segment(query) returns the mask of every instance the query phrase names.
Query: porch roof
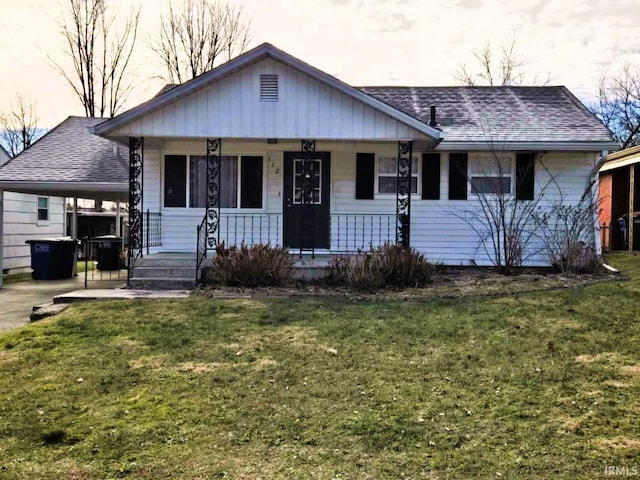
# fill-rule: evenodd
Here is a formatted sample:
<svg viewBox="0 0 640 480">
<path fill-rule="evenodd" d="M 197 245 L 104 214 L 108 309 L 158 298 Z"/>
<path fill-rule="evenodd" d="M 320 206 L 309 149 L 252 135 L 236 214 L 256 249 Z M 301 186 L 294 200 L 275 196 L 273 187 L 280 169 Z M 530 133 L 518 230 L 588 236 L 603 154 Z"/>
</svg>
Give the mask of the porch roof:
<svg viewBox="0 0 640 480">
<path fill-rule="evenodd" d="M 101 138 L 89 132 L 90 128 L 106 119 L 100 118 L 68 117 L 30 147 L 0 167 L 0 189 L 16 192 L 120 201 L 125 201 L 128 197 L 128 166 L 123 156 L 128 152 L 126 147 L 111 140 Z"/>
<path fill-rule="evenodd" d="M 610 154 L 607 158 L 600 170 L 600 172 L 608 171 L 623 167 L 640 163 L 640 145 Z"/>
</svg>

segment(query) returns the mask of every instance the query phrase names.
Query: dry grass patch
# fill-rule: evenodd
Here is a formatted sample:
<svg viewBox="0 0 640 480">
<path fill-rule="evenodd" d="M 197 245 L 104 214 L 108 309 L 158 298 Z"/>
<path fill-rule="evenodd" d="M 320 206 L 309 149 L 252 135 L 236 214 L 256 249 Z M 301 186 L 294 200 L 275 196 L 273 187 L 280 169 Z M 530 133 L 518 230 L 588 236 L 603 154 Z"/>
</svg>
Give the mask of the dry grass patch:
<svg viewBox="0 0 640 480">
<path fill-rule="evenodd" d="M 610 448 L 615 449 L 619 449 L 640 450 L 640 439 L 621 436 L 619 436 L 612 439 L 602 439 L 597 441 L 597 444 L 602 447 Z"/>
<path fill-rule="evenodd" d="M 177 365 L 176 370 L 182 372 L 205 373 L 210 372 L 216 369 L 225 368 L 231 368 L 239 366 L 239 364 L 224 362 L 196 363 L 198 362 L 188 362 Z"/>
<path fill-rule="evenodd" d="M 618 388 L 626 388 L 630 385 L 624 382 L 613 380 L 608 380 L 604 382 L 607 385 Z"/>
<path fill-rule="evenodd" d="M 575 358 L 575 362 L 587 364 L 601 361 L 610 362 L 616 362 L 621 360 L 621 356 L 615 352 L 604 352 L 594 355 L 586 354 L 580 355 Z"/>
<path fill-rule="evenodd" d="M 623 366 L 622 365 L 621 370 L 625 375 L 634 376 L 640 376 L 640 364 L 634 364 L 636 365 Z"/>
<path fill-rule="evenodd" d="M 168 361 L 168 354 L 159 354 L 161 355 L 146 356 L 140 357 L 136 359 L 133 359 L 128 362 L 130 367 L 133 369 L 137 369 L 145 367 L 153 369 L 158 369 L 163 367 Z"/>
</svg>

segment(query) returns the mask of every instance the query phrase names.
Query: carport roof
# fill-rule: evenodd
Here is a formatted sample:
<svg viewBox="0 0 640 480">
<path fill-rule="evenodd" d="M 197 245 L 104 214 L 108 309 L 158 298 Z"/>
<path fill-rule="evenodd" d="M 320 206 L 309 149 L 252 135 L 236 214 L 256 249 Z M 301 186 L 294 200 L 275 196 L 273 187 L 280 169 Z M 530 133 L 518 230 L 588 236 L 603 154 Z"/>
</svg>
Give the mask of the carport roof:
<svg viewBox="0 0 640 480">
<path fill-rule="evenodd" d="M 125 159 L 128 149 L 123 145 L 90 133 L 89 129 L 104 121 L 104 118 L 68 117 L 30 147 L 0 167 L 0 188 L 10 191 L 61 196 L 125 201 L 128 195 L 128 167 Z"/>
</svg>

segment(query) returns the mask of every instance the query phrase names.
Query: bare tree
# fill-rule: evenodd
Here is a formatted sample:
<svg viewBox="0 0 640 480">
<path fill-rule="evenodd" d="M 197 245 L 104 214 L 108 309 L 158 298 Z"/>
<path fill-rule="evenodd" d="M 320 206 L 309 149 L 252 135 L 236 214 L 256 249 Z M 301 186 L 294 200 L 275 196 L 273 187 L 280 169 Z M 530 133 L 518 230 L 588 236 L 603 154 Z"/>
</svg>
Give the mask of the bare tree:
<svg viewBox="0 0 640 480">
<path fill-rule="evenodd" d="M 86 116 L 113 116 L 118 113 L 131 90 L 132 86 L 125 78 L 136 43 L 140 13 L 140 8 L 134 9 L 130 16 L 122 20 L 116 11 L 111 11 L 107 0 L 65 0 L 67 8 L 59 22 L 65 45 L 64 53 L 72 61 L 73 69 L 69 70 L 57 61 L 51 60 L 53 65 L 71 86 L 84 108 Z"/>
<path fill-rule="evenodd" d="M 623 149 L 638 145 L 640 145 L 640 68 L 627 64 L 619 71 L 610 75 L 606 73 L 601 76 L 597 103 L 591 106 L 591 110 L 613 133 L 615 137 L 622 145 Z"/>
<path fill-rule="evenodd" d="M 467 86 L 487 85 L 492 86 L 499 86 L 520 85 L 524 83 L 531 85 L 547 85 L 550 81 L 550 75 L 543 79 L 537 75 L 530 79 L 526 78 L 525 68 L 527 63 L 518 52 L 515 37 L 509 45 L 502 45 L 497 59 L 494 49 L 490 43 L 486 43 L 482 48 L 473 51 L 473 55 L 476 61 L 472 67 L 462 64 L 454 74 L 454 78 L 460 83 Z"/>
<path fill-rule="evenodd" d="M 0 139 L 12 157 L 18 154 L 22 151 L 30 147 L 30 145 L 42 135 L 43 131 L 37 128 L 38 118 L 36 112 L 36 107 L 34 102 L 18 94 L 12 102 L 8 111 L 4 112 L 0 112 Z"/>
<path fill-rule="evenodd" d="M 158 55 L 166 73 L 162 78 L 170 83 L 182 83 L 210 70 L 222 59 L 227 60 L 244 51 L 249 43 L 250 20 L 246 18 L 242 7 L 236 7 L 223 0 L 183 0 L 179 5 L 169 4 L 169 13 L 162 17 L 159 35 L 157 41 L 152 41 L 151 47 Z"/>
</svg>

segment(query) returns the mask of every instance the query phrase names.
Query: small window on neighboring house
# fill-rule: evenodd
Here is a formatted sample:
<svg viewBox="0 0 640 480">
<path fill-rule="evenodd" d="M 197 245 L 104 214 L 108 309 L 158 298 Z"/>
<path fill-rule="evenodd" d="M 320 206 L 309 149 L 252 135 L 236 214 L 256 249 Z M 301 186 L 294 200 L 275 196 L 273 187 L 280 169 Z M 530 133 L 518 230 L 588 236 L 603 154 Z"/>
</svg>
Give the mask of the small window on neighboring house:
<svg viewBox="0 0 640 480">
<path fill-rule="evenodd" d="M 377 192 L 380 194 L 395 194 L 397 189 L 397 157 L 379 157 L 377 165 Z M 411 193 L 418 193 L 419 163 L 417 157 L 413 157 L 412 162 L 411 187 Z"/>
<path fill-rule="evenodd" d="M 513 160 L 510 155 L 497 156 L 495 155 L 469 155 L 469 171 L 471 190 L 472 194 L 511 194 L 512 172 L 512 164 Z"/>
<path fill-rule="evenodd" d="M 260 77 L 260 100 L 267 102 L 274 102 L 278 101 L 278 74 L 261 74 Z"/>
<path fill-rule="evenodd" d="M 49 221 L 49 201 L 48 197 L 37 197 L 37 221 Z"/>
</svg>

